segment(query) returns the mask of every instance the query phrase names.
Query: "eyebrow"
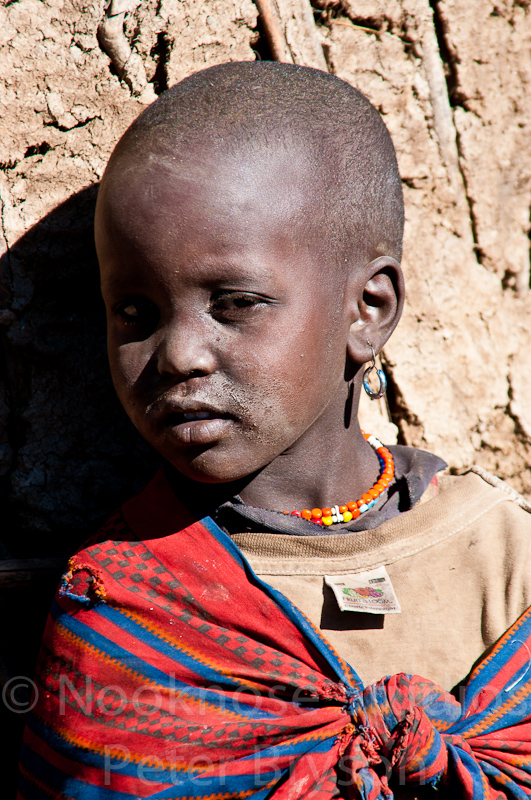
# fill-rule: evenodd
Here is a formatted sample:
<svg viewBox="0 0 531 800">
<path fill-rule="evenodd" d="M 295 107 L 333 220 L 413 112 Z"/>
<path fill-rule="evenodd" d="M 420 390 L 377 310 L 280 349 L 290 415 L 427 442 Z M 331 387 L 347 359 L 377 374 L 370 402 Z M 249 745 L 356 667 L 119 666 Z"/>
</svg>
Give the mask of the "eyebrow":
<svg viewBox="0 0 531 800">
<path fill-rule="evenodd" d="M 220 263 L 210 264 L 204 263 L 204 271 L 201 264 L 197 265 L 196 275 L 198 284 L 206 284 L 214 286 L 230 283 L 242 288 L 256 288 L 257 283 L 269 279 L 270 271 L 261 265 L 245 266 L 238 266 L 232 262 L 228 261 Z M 153 281 L 153 276 L 149 274 L 149 271 L 139 267 L 126 276 L 118 269 L 101 273 L 101 286 L 111 291 L 124 290 L 124 284 L 129 285 L 128 292 L 143 291 L 142 283 L 145 276 Z M 179 272 L 177 267 L 174 272 Z M 138 289 L 133 288 L 138 285 Z"/>
</svg>

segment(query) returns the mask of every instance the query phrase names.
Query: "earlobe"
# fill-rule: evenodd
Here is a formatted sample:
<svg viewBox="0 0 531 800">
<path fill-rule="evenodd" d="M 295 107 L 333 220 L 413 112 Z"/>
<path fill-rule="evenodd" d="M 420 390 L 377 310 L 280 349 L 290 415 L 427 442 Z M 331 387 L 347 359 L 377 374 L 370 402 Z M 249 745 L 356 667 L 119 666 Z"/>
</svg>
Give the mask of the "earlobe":
<svg viewBox="0 0 531 800">
<path fill-rule="evenodd" d="M 371 346 L 378 354 L 395 328 L 401 316 L 405 295 L 403 274 L 397 261 L 389 256 L 381 256 L 368 264 L 358 272 L 356 297 L 351 300 L 356 303 L 356 309 L 352 308 L 352 322 L 350 326 L 348 341 L 348 353 L 353 362 L 360 364 L 367 362 L 372 358 Z"/>
</svg>

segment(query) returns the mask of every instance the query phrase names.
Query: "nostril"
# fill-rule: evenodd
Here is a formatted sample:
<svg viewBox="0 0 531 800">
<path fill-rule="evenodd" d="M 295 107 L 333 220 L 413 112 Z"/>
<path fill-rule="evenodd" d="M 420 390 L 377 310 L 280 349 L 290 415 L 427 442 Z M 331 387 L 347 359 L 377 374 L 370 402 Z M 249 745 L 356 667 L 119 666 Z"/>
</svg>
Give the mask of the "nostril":
<svg viewBox="0 0 531 800">
<path fill-rule="evenodd" d="M 167 374 L 177 377 L 182 380 L 187 380 L 212 374 L 216 367 L 216 360 L 208 345 L 201 341 L 200 337 L 180 337 L 173 331 L 162 341 L 157 354 L 157 363 L 159 375 Z"/>
</svg>

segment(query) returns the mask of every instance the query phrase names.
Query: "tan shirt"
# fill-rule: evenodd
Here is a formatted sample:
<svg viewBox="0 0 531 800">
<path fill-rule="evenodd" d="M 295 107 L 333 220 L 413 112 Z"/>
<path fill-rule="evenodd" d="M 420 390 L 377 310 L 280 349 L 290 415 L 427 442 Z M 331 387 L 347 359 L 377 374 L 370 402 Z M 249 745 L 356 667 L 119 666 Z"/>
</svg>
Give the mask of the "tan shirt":
<svg viewBox="0 0 531 800">
<path fill-rule="evenodd" d="M 312 537 L 266 533 L 234 533 L 232 537 L 259 576 L 290 599 L 321 630 L 340 655 L 352 665 L 365 684 L 373 682 L 385 675 L 400 672 L 422 675 L 448 690 L 466 676 L 474 663 L 531 603 L 531 507 L 505 484 L 480 470 L 483 476 L 470 472 L 463 476 L 442 476 L 438 496 L 369 531 Z M 373 568 L 385 564 L 403 611 L 399 614 L 377 615 L 340 611 L 331 589 L 324 582 L 324 575 L 346 575 Z"/>
</svg>

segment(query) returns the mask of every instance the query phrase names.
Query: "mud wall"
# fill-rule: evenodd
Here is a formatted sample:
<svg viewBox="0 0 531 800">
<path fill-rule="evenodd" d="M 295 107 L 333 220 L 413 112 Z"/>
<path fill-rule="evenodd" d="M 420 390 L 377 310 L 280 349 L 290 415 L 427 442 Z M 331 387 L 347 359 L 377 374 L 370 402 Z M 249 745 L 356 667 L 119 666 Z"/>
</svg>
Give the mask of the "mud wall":
<svg viewBox="0 0 531 800">
<path fill-rule="evenodd" d="M 358 86 L 382 112 L 396 144 L 404 186 L 407 220 L 404 261 L 410 294 L 404 320 L 381 357 L 390 378 L 388 405 L 362 407 L 364 424 L 389 442 L 395 439 L 439 452 L 455 470 L 474 462 L 496 472 L 523 493 L 531 494 L 531 357 L 529 273 L 529 211 L 531 204 L 531 153 L 528 146 L 531 115 L 531 12 L 528 1 L 442 0 L 315 0 L 313 9 L 307 0 L 144 0 L 139 4 L 114 0 L 106 10 L 103 0 L 15 0 L 0 9 L 0 240 L 2 361 L 0 367 L 0 491 L 3 557 L 51 555 L 69 551 L 150 474 L 158 459 L 137 437 L 113 397 L 105 360 L 103 323 L 91 229 L 97 183 L 116 140 L 141 109 L 167 87 L 198 68 L 231 59 L 280 58 L 327 69 Z"/>
<path fill-rule="evenodd" d="M 9 0 L 0 9 L 0 591 L 0 725 L 11 734 L 2 751 L 3 796 L 15 798 L 15 765 L 37 649 L 62 557 L 86 537 L 120 501 L 142 485 L 157 464 L 157 457 L 138 437 L 114 399 L 106 364 L 104 324 L 92 236 L 92 220 L 97 184 L 116 140 L 145 105 L 180 78 L 201 67 L 233 59 L 279 59 L 327 69 L 358 86 L 382 112 L 396 144 L 404 187 L 407 220 L 404 261 L 409 293 L 404 319 L 381 357 L 389 376 L 388 403 L 362 403 L 363 426 L 390 442 L 397 440 L 436 451 L 457 471 L 475 462 L 507 479 L 515 488 L 531 496 L 531 321 L 529 214 L 531 203 L 531 11 L 528 0 L 312 0 L 242 0 L 113 0 L 107 8 L 103 0 Z M 56 562 L 22 562 L 12 559 L 59 556 Z"/>
</svg>

